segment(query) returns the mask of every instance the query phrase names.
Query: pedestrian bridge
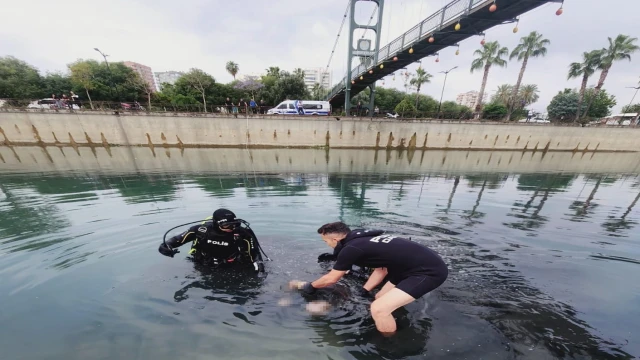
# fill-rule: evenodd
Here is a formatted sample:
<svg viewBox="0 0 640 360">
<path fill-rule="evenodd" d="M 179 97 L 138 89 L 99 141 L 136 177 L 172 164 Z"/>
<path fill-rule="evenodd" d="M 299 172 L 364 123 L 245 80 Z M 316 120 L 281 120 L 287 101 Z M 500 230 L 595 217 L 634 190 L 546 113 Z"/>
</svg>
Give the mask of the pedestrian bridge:
<svg viewBox="0 0 640 360">
<path fill-rule="evenodd" d="M 550 2 L 559 2 L 563 0 L 454 0 L 379 50 L 372 58 L 376 60 L 368 64 L 361 64 L 355 67 L 331 89 L 325 100 L 329 101 L 334 108 L 344 106 L 346 86 L 349 86 L 351 98 L 377 81 L 425 57 L 434 55 L 444 48 L 457 46 L 459 42 L 474 36 L 482 36 L 484 31 L 497 25 L 516 21 L 517 16 Z M 458 22 L 461 26 L 456 30 Z"/>
</svg>

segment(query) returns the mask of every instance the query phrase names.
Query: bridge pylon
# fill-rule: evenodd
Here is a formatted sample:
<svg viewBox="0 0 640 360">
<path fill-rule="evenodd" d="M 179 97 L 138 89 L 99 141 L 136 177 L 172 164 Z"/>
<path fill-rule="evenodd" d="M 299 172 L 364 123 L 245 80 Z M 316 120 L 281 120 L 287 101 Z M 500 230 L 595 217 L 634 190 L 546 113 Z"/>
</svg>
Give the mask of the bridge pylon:
<svg viewBox="0 0 640 360">
<path fill-rule="evenodd" d="M 368 64 L 378 64 L 378 59 L 384 4 L 384 0 L 352 0 L 350 7 L 350 19 L 348 49 L 348 57 L 347 64 L 348 74 L 345 79 L 345 115 L 350 116 L 351 100 L 351 81 L 352 77 L 358 74 L 351 74 L 353 66 L 351 61 L 356 57 Z M 356 3 L 360 1 L 375 2 L 378 6 L 377 17 L 376 25 L 364 25 L 358 24 L 355 20 Z M 373 45 L 370 39 L 361 38 L 354 45 L 354 33 L 356 29 L 371 30 L 375 32 L 375 41 Z M 372 112 L 374 108 L 375 86 L 375 82 L 369 86 L 370 90 L 370 95 L 369 111 Z"/>
</svg>

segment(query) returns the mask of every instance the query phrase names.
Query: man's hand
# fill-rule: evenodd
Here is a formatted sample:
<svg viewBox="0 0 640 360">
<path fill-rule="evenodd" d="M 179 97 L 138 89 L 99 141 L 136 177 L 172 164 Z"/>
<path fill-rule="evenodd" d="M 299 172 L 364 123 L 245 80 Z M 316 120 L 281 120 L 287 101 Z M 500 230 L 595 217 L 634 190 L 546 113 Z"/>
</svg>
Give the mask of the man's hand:
<svg viewBox="0 0 640 360">
<path fill-rule="evenodd" d="M 361 287 L 358 291 L 358 295 L 364 298 L 369 299 L 374 299 L 374 297 L 372 293 L 364 288 L 365 287 Z"/>
<path fill-rule="evenodd" d="M 297 280 L 293 280 L 289 282 L 289 289 L 292 290 L 300 290 L 306 283 L 307 282 Z"/>
<path fill-rule="evenodd" d="M 294 280 L 289 283 L 289 288 L 293 290 L 294 289 L 298 290 L 305 294 L 310 295 L 314 293 L 317 289 L 313 287 L 311 283 L 310 282 L 306 282 L 295 280 Z"/>
<path fill-rule="evenodd" d="M 160 253 L 166 256 L 173 258 L 175 254 L 179 252 L 178 250 L 174 250 L 169 248 L 165 243 L 163 243 L 159 246 L 158 250 Z"/>
</svg>

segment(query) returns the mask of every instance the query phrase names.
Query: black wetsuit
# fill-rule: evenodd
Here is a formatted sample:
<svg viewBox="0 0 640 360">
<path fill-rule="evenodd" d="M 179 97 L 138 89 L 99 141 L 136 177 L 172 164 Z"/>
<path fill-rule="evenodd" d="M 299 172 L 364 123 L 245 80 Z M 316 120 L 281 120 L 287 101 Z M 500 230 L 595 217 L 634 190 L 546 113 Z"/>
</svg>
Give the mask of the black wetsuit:
<svg viewBox="0 0 640 360">
<path fill-rule="evenodd" d="M 381 230 L 370 230 L 358 229 L 350 232 L 346 238 L 340 241 L 337 259 L 332 269 L 343 271 L 350 270 L 353 264 L 363 267 L 372 268 L 386 268 L 388 272 L 387 279 L 399 289 L 416 298 L 420 297 L 440 286 L 446 279 L 448 275 L 448 269 L 442 258 L 432 250 L 422 245 L 405 238 L 387 235 Z"/>
<path fill-rule="evenodd" d="M 212 222 L 208 221 L 203 225 L 197 225 L 193 226 L 186 231 L 167 240 L 167 244 L 172 248 L 176 248 L 188 243 L 192 243 L 190 253 L 196 261 L 204 263 L 208 265 L 223 266 L 229 266 L 239 264 L 262 264 L 262 257 L 259 249 L 259 245 L 255 234 L 249 229 L 238 227 L 232 232 L 225 232 L 220 230 L 218 226 L 214 226 Z"/>
</svg>

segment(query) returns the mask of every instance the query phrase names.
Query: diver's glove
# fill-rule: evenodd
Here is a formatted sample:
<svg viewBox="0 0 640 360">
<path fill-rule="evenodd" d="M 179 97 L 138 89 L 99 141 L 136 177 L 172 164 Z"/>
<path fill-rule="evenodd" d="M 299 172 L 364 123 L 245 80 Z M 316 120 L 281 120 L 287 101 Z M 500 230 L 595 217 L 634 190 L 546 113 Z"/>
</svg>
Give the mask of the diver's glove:
<svg viewBox="0 0 640 360">
<path fill-rule="evenodd" d="M 169 257 L 173 258 L 175 254 L 179 252 L 180 251 L 169 248 L 169 246 L 164 243 L 163 243 L 159 246 L 158 250 L 161 254 Z"/>
<path fill-rule="evenodd" d="M 372 293 L 364 288 L 365 287 L 361 287 L 358 291 L 358 295 L 364 298 L 369 299 L 374 299 L 374 297 Z"/>
<path fill-rule="evenodd" d="M 317 289 L 312 286 L 311 282 L 306 282 L 303 286 L 298 289 L 303 293 L 307 295 L 312 295 Z"/>
<path fill-rule="evenodd" d="M 318 256 L 318 262 L 331 261 L 333 261 L 337 259 L 337 258 L 338 257 L 331 253 L 324 253 Z"/>
<path fill-rule="evenodd" d="M 252 264 L 254 265 L 254 270 L 257 272 L 265 272 L 265 270 L 264 265 L 262 261 L 256 261 Z"/>
</svg>

